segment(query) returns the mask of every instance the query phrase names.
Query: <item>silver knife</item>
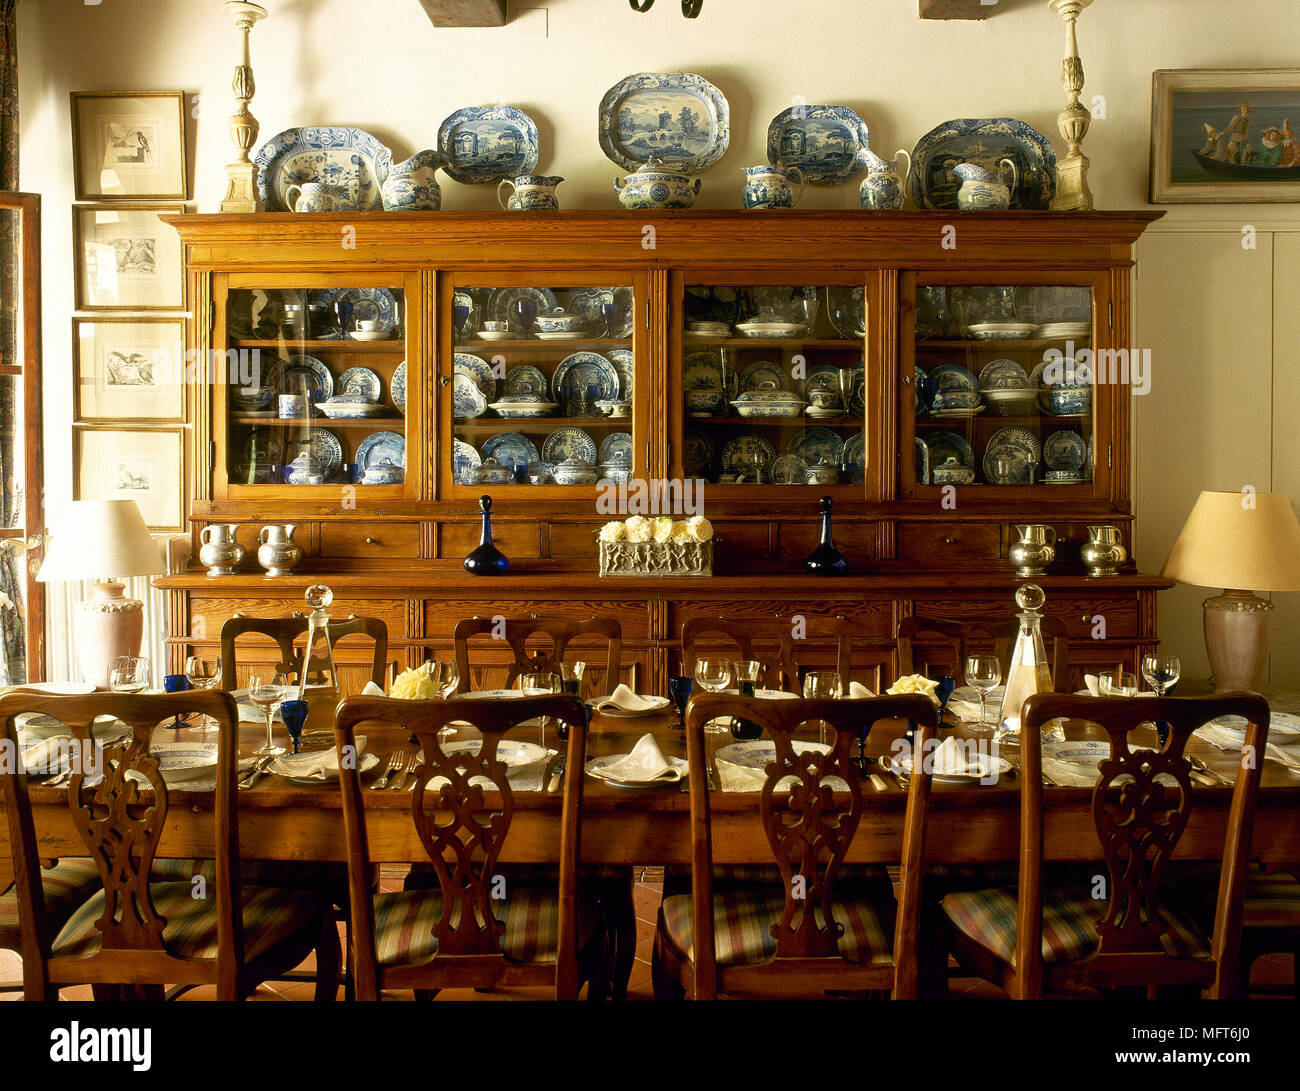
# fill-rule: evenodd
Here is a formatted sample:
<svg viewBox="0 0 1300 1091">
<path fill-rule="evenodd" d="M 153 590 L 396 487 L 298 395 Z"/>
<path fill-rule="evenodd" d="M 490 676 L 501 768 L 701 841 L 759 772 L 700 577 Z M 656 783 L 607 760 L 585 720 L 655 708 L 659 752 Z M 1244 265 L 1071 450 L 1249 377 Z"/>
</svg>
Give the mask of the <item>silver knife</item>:
<svg viewBox="0 0 1300 1091">
<path fill-rule="evenodd" d="M 567 756 L 562 754 L 557 759 L 554 766 L 550 780 L 547 787 L 547 792 L 558 792 L 565 772 Z"/>
</svg>

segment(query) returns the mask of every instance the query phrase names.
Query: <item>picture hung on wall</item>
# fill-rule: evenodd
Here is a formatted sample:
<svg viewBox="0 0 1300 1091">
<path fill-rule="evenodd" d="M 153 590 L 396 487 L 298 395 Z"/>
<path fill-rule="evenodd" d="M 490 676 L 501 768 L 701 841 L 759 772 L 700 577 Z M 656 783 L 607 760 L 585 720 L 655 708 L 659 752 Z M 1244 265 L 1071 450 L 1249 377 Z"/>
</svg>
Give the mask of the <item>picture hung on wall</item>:
<svg viewBox="0 0 1300 1091">
<path fill-rule="evenodd" d="M 72 92 L 72 130 L 77 200 L 130 199 L 146 198 L 184 200 L 188 198 L 184 93 L 179 91 L 124 92 Z"/>
<path fill-rule="evenodd" d="M 74 463 L 75 499 L 111 500 L 131 499 L 137 502 L 151 531 L 178 531 L 182 529 L 183 465 L 182 429 L 128 431 L 115 429 L 77 428 L 74 432 Z"/>
<path fill-rule="evenodd" d="M 184 351 L 184 320 L 180 318 L 101 318 L 73 320 L 74 356 L 78 366 L 74 394 L 74 418 L 79 421 L 134 420 L 153 423 L 183 422 L 185 418 Z"/>
<path fill-rule="evenodd" d="M 182 214 L 182 205 L 139 207 L 93 205 L 74 208 L 74 241 L 77 281 L 76 304 L 77 310 L 124 310 L 147 311 L 180 309 L 184 304 L 182 250 L 180 235 L 160 218 L 163 214 Z"/>
<path fill-rule="evenodd" d="M 1300 149 L 1295 130 L 1300 127 L 1300 69 L 1262 70 L 1158 70 L 1153 76 L 1151 203 L 1300 202 Z"/>
</svg>

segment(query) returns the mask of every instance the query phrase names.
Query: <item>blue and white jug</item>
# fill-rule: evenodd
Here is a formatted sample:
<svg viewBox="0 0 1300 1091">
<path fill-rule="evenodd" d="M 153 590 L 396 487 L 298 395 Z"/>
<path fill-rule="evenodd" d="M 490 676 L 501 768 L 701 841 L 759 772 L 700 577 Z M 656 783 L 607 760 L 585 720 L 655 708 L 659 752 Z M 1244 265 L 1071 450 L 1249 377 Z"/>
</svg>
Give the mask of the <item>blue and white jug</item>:
<svg viewBox="0 0 1300 1091">
<path fill-rule="evenodd" d="M 441 192 L 436 177 L 436 171 L 446 164 L 438 151 L 424 149 L 403 162 L 392 166 L 381 188 L 381 194 L 385 211 L 441 210 Z"/>
<path fill-rule="evenodd" d="M 891 162 L 871 152 L 867 161 L 868 173 L 860 187 L 860 205 L 865 210 L 897 210 L 902 208 L 904 200 L 903 182 L 896 171 L 897 162 L 900 156 L 907 162 L 901 178 L 906 179 L 911 172 L 911 157 L 905 149 L 900 149 Z"/>
<path fill-rule="evenodd" d="M 746 177 L 746 184 L 742 195 L 743 207 L 749 209 L 793 208 L 803 194 L 805 187 L 804 179 L 798 168 L 793 166 L 785 168 L 765 164 L 741 168 Z M 791 187 L 792 181 L 798 185 L 797 193 Z"/>
</svg>

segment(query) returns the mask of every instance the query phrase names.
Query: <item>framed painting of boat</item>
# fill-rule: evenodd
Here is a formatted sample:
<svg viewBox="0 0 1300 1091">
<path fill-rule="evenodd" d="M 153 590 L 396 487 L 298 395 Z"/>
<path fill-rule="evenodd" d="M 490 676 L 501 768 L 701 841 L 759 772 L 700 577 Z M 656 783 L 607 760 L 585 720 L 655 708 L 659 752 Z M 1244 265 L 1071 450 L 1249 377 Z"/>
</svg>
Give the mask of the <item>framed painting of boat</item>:
<svg viewBox="0 0 1300 1091">
<path fill-rule="evenodd" d="M 1151 203 L 1300 202 L 1300 69 L 1263 69 L 1259 70 L 1158 70 L 1153 75 Z"/>
</svg>

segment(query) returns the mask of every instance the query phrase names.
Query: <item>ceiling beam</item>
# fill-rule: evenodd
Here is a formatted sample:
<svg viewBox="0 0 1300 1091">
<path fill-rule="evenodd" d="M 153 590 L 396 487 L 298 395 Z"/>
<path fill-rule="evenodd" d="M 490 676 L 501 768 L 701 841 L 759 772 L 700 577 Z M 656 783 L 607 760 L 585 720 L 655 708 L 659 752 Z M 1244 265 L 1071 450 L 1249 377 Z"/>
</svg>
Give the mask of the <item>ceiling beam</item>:
<svg viewBox="0 0 1300 1091">
<path fill-rule="evenodd" d="M 477 27 L 504 26 L 506 22 L 506 0 L 418 0 L 435 27 Z"/>
<path fill-rule="evenodd" d="M 919 0 L 919 14 L 921 19 L 942 20 L 975 20 L 986 19 L 996 10 L 997 0 L 982 3 L 981 0 Z"/>
</svg>

